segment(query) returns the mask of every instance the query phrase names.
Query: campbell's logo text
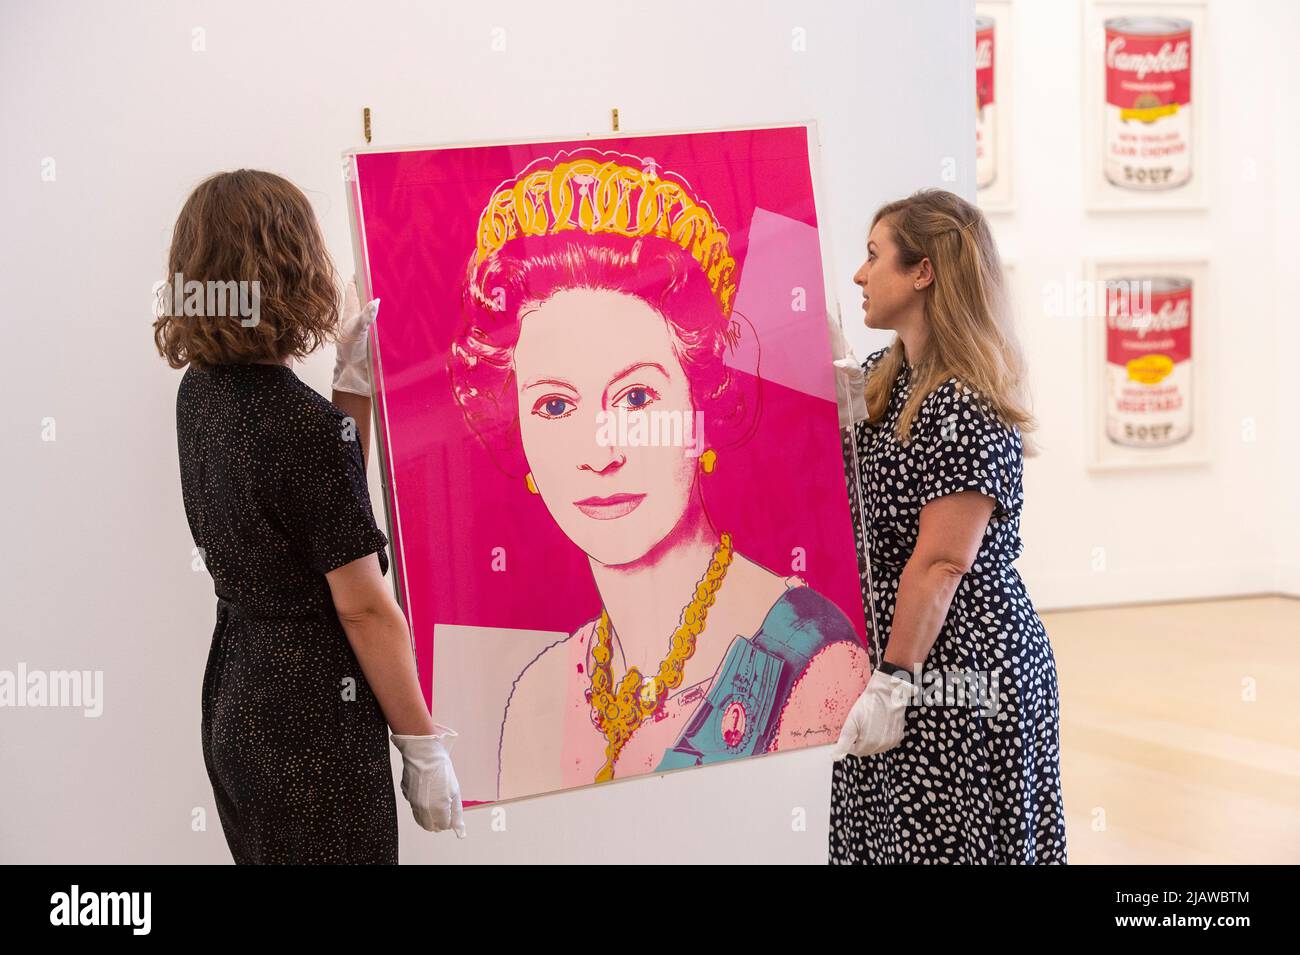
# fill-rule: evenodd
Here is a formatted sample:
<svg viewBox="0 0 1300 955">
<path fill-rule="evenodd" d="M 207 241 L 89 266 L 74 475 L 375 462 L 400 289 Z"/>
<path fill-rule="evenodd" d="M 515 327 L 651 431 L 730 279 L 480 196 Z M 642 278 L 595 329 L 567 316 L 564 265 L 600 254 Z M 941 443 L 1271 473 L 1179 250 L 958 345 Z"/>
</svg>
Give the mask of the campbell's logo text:
<svg viewBox="0 0 1300 955">
<path fill-rule="evenodd" d="M 1189 68 L 1190 58 L 1190 43 L 1186 40 L 1179 40 L 1176 45 L 1170 42 L 1164 43 L 1158 50 L 1141 53 L 1125 53 L 1126 37 L 1116 36 L 1110 40 L 1107 49 L 1106 60 L 1109 67 L 1123 72 L 1132 73 L 1140 80 L 1150 73 L 1169 73 L 1185 71 Z"/>
</svg>

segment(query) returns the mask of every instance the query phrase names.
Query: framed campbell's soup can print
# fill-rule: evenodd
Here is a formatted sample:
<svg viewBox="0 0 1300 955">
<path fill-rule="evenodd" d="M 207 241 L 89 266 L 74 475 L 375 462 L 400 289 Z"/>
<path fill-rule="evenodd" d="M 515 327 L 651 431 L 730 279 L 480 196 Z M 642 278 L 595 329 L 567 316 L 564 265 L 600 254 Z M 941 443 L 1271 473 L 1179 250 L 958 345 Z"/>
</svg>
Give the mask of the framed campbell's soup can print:
<svg viewBox="0 0 1300 955">
<path fill-rule="evenodd" d="M 1013 10 L 1011 0 L 982 0 L 976 4 L 975 35 L 976 184 L 978 205 L 987 212 L 1006 212 L 1012 209 L 1011 130 L 1011 104 L 1013 93 Z"/>
<path fill-rule="evenodd" d="M 1136 259 L 1088 263 L 1085 287 L 1090 291 L 1087 321 L 1087 341 L 1090 465 L 1099 469 L 1203 463 L 1209 459 L 1205 410 L 1212 397 L 1206 393 L 1204 326 L 1214 320 L 1204 262 Z"/>
<path fill-rule="evenodd" d="M 1088 203 L 1094 209 L 1203 208 L 1206 201 L 1206 169 L 1205 71 L 1208 63 L 1204 3 L 1138 2 L 1108 0 L 1088 4 L 1085 9 L 1084 40 L 1085 107 L 1083 117 Z"/>
</svg>

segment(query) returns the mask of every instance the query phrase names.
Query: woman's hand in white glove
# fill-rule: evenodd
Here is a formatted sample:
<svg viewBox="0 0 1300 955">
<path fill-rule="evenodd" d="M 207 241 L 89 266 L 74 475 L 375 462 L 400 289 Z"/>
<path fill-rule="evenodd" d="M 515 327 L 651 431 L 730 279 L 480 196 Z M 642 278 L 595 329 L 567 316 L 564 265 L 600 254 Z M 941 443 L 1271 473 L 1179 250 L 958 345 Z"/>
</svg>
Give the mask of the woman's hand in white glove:
<svg viewBox="0 0 1300 955">
<path fill-rule="evenodd" d="M 349 281 L 344 294 L 344 301 L 339 323 L 336 344 L 336 360 L 333 379 L 333 390 L 370 397 L 371 393 L 370 378 L 368 364 L 368 341 L 370 328 L 377 316 L 379 299 L 372 299 L 363 309 L 360 304 L 355 279 Z"/>
<path fill-rule="evenodd" d="M 832 752 L 835 760 L 842 760 L 846 755 L 865 756 L 886 751 L 898 745 L 904 734 L 906 708 L 912 697 L 912 685 L 909 681 L 892 676 L 877 668 L 872 674 L 864 690 L 850 711 Z"/>
<path fill-rule="evenodd" d="M 404 735 L 390 734 L 393 742 L 401 752 L 403 760 L 401 791 L 410 804 L 415 818 L 424 829 L 435 832 L 451 829 L 462 839 L 466 834 L 460 790 L 448 749 L 458 733 L 435 723 L 435 733 L 431 735 Z"/>
<path fill-rule="evenodd" d="M 840 428 L 845 429 L 851 428 L 856 421 L 866 420 L 868 413 L 865 396 L 866 375 L 855 356 L 835 360 L 833 364 L 836 370 L 836 386 Z"/>
<path fill-rule="evenodd" d="M 865 384 L 866 378 L 861 362 L 857 359 L 843 334 L 839 321 L 830 322 L 833 363 L 835 369 L 836 391 L 840 429 L 851 428 L 854 423 L 867 418 L 867 408 L 865 398 Z"/>
</svg>

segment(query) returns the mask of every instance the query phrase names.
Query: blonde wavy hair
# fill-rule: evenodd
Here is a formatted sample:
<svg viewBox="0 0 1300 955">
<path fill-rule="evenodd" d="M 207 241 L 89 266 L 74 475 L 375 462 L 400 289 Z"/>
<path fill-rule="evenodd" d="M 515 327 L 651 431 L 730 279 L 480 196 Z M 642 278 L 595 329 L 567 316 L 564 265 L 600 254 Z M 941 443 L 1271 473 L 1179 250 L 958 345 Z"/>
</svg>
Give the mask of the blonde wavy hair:
<svg viewBox="0 0 1300 955">
<path fill-rule="evenodd" d="M 912 366 L 912 392 L 900 415 L 896 431 L 901 442 L 909 441 L 912 424 L 924 399 L 952 376 L 979 394 L 1005 425 L 1019 427 L 1025 456 L 1037 455 L 1038 447 L 1026 436 L 1037 427 L 1029 406 L 1026 364 L 1008 305 L 1000 257 L 986 219 L 979 209 L 951 192 L 931 188 L 882 206 L 872 219 L 872 227 L 883 221 L 893 235 L 901 268 L 912 268 L 928 257 L 935 277 L 924 293 L 924 315 L 930 332 L 925 353 Z M 902 342 L 897 338 L 869 375 L 864 389 L 870 423 L 880 423 L 886 413 L 892 387 L 905 362 Z"/>
</svg>

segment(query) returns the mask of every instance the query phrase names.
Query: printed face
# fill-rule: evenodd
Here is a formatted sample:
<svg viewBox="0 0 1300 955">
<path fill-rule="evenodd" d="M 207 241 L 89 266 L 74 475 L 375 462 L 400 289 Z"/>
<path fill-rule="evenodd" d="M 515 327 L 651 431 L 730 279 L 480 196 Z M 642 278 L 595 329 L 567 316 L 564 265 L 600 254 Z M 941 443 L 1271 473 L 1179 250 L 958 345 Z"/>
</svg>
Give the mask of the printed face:
<svg viewBox="0 0 1300 955">
<path fill-rule="evenodd" d="M 862 289 L 864 320 L 868 328 L 897 330 L 898 322 L 919 293 L 915 288 L 916 277 L 913 270 L 907 270 L 901 267 L 892 233 L 886 219 L 882 219 L 873 227 L 869 236 L 867 258 L 854 276 L 854 282 Z"/>
<path fill-rule="evenodd" d="M 641 558 L 671 532 L 685 511 L 696 479 L 697 461 L 689 383 L 675 353 L 667 320 L 642 299 L 614 291 L 575 289 L 560 292 L 524 313 L 514 359 L 523 450 L 542 501 L 563 532 L 592 558 L 615 566 Z"/>
</svg>

